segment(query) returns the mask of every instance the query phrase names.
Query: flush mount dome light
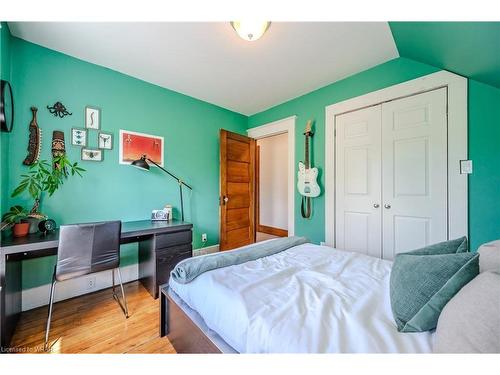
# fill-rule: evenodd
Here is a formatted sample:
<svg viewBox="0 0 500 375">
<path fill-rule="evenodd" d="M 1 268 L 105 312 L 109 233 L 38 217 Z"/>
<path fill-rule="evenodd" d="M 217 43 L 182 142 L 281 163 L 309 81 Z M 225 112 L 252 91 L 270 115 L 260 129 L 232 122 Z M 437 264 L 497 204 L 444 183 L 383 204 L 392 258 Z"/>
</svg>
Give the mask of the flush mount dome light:
<svg viewBox="0 0 500 375">
<path fill-rule="evenodd" d="M 262 36 L 270 26 L 271 22 L 267 21 L 234 21 L 230 23 L 233 28 L 242 39 L 249 41 L 255 41 L 262 37 Z"/>
</svg>

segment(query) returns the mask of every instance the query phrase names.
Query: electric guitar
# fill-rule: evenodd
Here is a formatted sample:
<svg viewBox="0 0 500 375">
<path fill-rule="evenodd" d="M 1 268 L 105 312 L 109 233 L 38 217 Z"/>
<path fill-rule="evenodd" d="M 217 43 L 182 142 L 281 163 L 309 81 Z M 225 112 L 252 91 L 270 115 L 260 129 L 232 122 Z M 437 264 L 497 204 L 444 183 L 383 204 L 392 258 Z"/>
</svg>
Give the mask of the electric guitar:
<svg viewBox="0 0 500 375">
<path fill-rule="evenodd" d="M 300 194 L 306 197 L 316 197 L 320 195 L 320 188 L 317 182 L 318 172 L 318 168 L 310 168 L 309 151 L 309 139 L 313 134 L 311 127 L 311 119 L 307 123 L 306 128 L 304 133 L 305 137 L 305 162 L 299 162 L 298 180 L 297 187 Z"/>
</svg>

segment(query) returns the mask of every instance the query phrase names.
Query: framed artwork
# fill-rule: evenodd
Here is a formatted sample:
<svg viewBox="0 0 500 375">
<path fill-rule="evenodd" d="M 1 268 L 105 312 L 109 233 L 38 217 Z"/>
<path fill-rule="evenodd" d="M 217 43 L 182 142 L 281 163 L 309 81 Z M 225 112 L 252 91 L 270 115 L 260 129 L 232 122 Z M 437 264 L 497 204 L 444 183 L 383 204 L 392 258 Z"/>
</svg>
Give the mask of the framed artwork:
<svg viewBox="0 0 500 375">
<path fill-rule="evenodd" d="M 85 128 L 90 129 L 99 130 L 100 128 L 100 110 L 99 108 L 87 106 L 85 109 Z"/>
<path fill-rule="evenodd" d="M 83 146 L 83 147 L 87 146 L 87 129 L 73 128 L 71 130 L 71 144 L 75 146 Z"/>
<path fill-rule="evenodd" d="M 158 164 L 163 167 L 164 165 L 164 138 L 160 136 L 156 136 L 152 135 L 124 130 L 120 130 L 119 151 L 119 164 L 129 164 L 133 161 L 139 159 L 144 155 Z"/>
<path fill-rule="evenodd" d="M 99 149 L 82 148 L 81 153 L 81 160 L 84 161 L 99 161 L 97 162 L 103 161 L 103 150 Z"/>
<path fill-rule="evenodd" d="M 110 133 L 99 132 L 98 135 L 98 148 L 100 149 L 107 150 L 111 150 L 113 147 L 113 135 Z"/>
</svg>

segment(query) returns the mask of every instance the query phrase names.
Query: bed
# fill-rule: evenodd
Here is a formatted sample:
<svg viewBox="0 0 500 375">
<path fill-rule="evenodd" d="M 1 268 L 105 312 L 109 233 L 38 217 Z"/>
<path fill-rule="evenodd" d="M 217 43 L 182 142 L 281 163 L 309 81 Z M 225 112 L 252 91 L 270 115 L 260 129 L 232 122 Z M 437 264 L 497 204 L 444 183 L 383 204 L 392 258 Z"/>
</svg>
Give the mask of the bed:
<svg viewBox="0 0 500 375">
<path fill-rule="evenodd" d="M 183 345 L 175 346 L 181 334 L 199 338 L 197 342 L 206 342 L 202 352 L 244 353 L 432 353 L 433 333 L 398 333 L 392 315 L 389 296 L 389 283 L 391 262 L 364 255 L 306 243 L 266 257 L 205 272 L 186 284 L 179 283 L 171 278 L 166 302 L 162 304 L 162 326 L 178 351 L 199 352 L 196 348 Z"/>
</svg>

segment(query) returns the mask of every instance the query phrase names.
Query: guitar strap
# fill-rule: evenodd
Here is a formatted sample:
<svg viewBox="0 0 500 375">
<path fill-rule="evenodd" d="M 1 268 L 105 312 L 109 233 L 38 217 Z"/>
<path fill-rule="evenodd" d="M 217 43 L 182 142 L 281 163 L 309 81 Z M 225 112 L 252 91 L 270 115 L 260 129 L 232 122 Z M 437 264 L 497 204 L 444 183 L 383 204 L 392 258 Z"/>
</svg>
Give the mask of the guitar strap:
<svg viewBox="0 0 500 375">
<path fill-rule="evenodd" d="M 303 218 L 310 218 L 312 212 L 311 209 L 311 198 L 309 197 L 302 196 L 301 209 L 301 213 Z"/>
</svg>

